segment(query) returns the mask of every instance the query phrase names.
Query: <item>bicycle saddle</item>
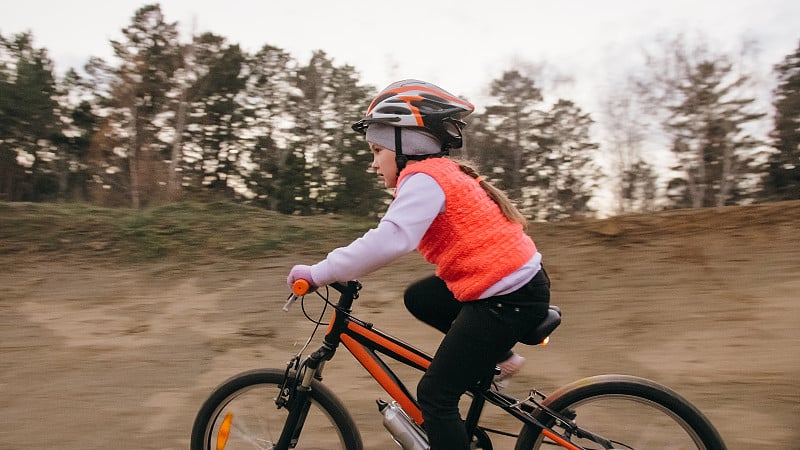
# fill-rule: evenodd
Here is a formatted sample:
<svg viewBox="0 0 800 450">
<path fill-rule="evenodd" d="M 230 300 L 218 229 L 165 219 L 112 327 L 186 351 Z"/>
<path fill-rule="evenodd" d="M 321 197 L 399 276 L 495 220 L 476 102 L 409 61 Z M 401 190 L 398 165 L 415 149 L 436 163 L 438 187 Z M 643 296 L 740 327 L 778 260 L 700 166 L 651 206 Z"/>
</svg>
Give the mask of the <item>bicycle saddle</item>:
<svg viewBox="0 0 800 450">
<path fill-rule="evenodd" d="M 524 344 L 535 345 L 541 344 L 543 340 L 549 336 L 561 323 L 561 311 L 559 307 L 554 305 L 550 305 L 546 318 L 530 333 L 519 341 Z"/>
</svg>

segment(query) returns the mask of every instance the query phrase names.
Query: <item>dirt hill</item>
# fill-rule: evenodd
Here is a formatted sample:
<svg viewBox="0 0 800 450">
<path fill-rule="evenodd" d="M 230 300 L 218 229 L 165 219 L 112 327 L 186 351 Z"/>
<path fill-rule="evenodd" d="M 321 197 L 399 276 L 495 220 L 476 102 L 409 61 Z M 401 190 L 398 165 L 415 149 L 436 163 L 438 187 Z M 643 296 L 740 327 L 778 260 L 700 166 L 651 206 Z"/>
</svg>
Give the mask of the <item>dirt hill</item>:
<svg viewBox="0 0 800 450">
<path fill-rule="evenodd" d="M 298 309 L 287 315 L 280 311 L 285 294 L 285 275 L 293 263 L 312 263 L 364 231 L 372 222 L 336 217 L 288 217 L 228 204 L 182 205 L 137 212 L 86 207 L 0 203 L 0 371 L 0 409 L 5 415 L 0 430 L 0 449 L 186 449 L 194 413 L 212 388 L 231 374 L 250 368 L 280 366 L 304 343 L 311 328 Z M 678 211 L 558 224 L 532 224 L 531 230 L 553 281 L 553 302 L 564 309 L 564 321 L 548 347 L 517 347 L 529 362 L 510 387 L 522 393 L 534 386 L 545 392 L 581 377 L 602 373 L 631 373 L 669 385 L 693 402 L 715 423 L 731 449 L 798 448 L 800 407 L 800 238 L 800 201 L 753 206 Z M 413 253 L 362 279 L 365 287 L 356 314 L 426 350 L 434 350 L 440 336 L 414 322 L 400 302 L 403 286 L 433 269 Z M 370 449 L 394 448 L 375 409 L 374 398 L 387 397 L 344 352 L 328 365 L 326 380 L 350 408 Z"/>
</svg>

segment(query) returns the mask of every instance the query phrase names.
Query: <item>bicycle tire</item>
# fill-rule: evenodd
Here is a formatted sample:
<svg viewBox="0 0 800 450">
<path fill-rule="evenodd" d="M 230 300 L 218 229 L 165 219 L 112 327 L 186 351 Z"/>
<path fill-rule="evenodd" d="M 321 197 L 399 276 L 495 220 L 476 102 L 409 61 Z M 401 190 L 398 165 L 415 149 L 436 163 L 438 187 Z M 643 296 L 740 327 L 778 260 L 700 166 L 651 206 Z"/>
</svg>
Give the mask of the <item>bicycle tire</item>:
<svg viewBox="0 0 800 450">
<path fill-rule="evenodd" d="M 288 414 L 287 408 L 278 408 L 274 401 L 280 391 L 285 375 L 284 369 L 256 369 L 235 375 L 218 386 L 200 408 L 196 416 L 191 435 L 191 450 L 218 450 L 219 431 L 227 416 L 231 417 L 227 426 L 230 432 L 222 447 L 226 450 L 253 449 L 272 449 L 280 434 Z M 295 449 L 332 449 L 361 450 L 363 446 L 360 434 L 352 418 L 338 398 L 323 384 L 315 380 L 311 383 L 311 409 Z"/>
<path fill-rule="evenodd" d="M 617 448 L 696 448 L 702 450 L 726 450 L 725 445 L 720 435 L 708 419 L 687 400 L 671 389 L 647 379 L 624 375 L 601 375 L 580 380 L 560 388 L 541 403 L 549 409 L 565 416 L 575 412 L 574 423 L 581 428 L 598 434 L 615 443 Z M 514 450 L 530 450 L 557 446 L 543 436 L 538 427 L 526 424 L 520 434 Z M 554 426 L 555 420 L 543 410 L 534 411 L 534 417 L 547 426 Z M 590 446 L 573 435 L 570 442 L 589 448 L 600 448 L 595 445 Z M 660 412 L 651 418 L 650 412 Z M 563 427 L 556 426 L 556 430 L 564 431 Z"/>
</svg>

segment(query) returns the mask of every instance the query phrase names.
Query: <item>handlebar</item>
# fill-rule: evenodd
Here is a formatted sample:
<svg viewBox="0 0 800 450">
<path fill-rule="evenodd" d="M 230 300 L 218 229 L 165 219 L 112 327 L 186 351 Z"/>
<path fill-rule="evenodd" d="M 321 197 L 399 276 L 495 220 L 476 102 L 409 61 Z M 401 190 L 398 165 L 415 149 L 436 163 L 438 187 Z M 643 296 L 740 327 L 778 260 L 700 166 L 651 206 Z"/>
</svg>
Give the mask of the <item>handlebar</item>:
<svg viewBox="0 0 800 450">
<path fill-rule="evenodd" d="M 311 292 L 312 285 L 308 280 L 302 279 L 297 279 L 292 286 L 292 294 L 290 294 L 285 305 L 283 306 L 282 310 L 288 312 L 292 304 L 298 299 Z M 348 303 L 358 297 L 358 292 L 362 287 L 359 281 L 354 280 L 346 283 L 334 282 L 328 285 L 332 288 L 341 293 L 343 298 L 347 296 L 349 299 Z M 349 304 L 347 306 L 349 309 Z"/>
<path fill-rule="evenodd" d="M 298 279 L 293 283 L 292 290 L 293 294 L 297 296 L 302 296 L 306 294 L 309 290 L 311 285 L 307 280 L 303 279 Z"/>
</svg>

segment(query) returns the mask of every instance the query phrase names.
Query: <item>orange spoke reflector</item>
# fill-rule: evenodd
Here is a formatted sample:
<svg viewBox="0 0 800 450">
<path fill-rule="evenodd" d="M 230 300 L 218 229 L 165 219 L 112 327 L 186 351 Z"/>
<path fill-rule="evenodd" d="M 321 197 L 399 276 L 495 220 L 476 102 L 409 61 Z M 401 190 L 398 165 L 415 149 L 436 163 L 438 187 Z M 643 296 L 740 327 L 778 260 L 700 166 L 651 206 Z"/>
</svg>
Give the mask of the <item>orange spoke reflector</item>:
<svg viewBox="0 0 800 450">
<path fill-rule="evenodd" d="M 226 414 L 218 432 L 216 450 L 224 450 L 228 440 L 230 433 L 230 429 L 233 417 L 233 414 L 230 412 Z"/>
</svg>

